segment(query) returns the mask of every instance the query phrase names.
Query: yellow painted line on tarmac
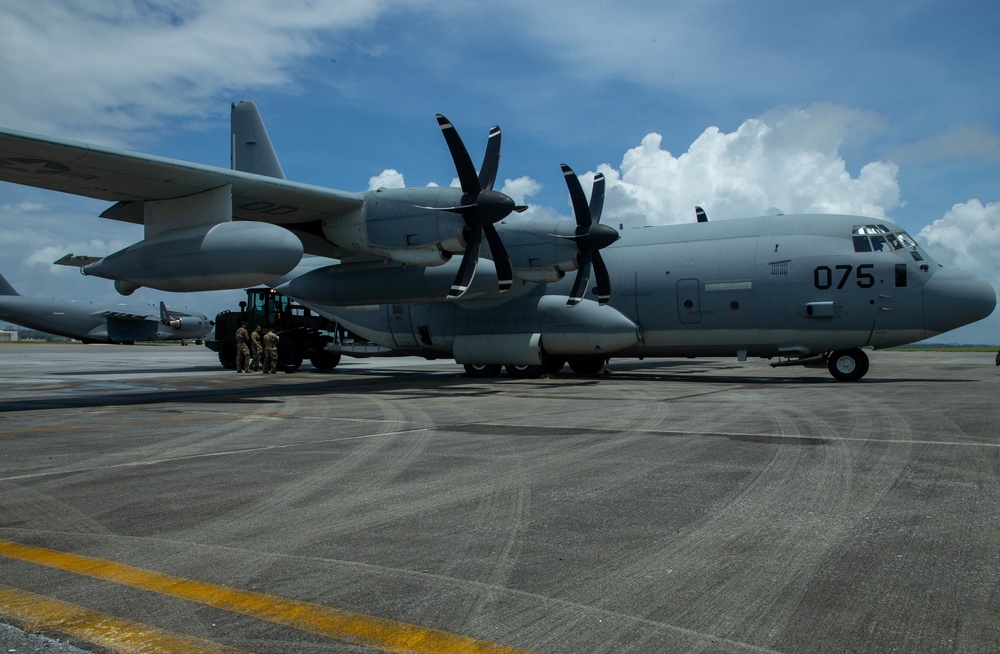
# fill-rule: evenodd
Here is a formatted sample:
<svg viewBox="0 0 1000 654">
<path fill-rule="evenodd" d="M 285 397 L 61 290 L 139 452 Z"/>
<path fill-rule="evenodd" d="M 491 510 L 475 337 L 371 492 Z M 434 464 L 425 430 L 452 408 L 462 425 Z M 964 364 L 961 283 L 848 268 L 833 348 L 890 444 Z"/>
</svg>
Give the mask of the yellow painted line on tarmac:
<svg viewBox="0 0 1000 654">
<path fill-rule="evenodd" d="M 199 638 L 161 629 L 94 610 L 86 607 L 3 585 L 0 585 L 0 615 L 17 620 L 26 632 L 55 632 L 83 640 L 116 653 L 125 654 L 172 654 L 178 652 L 189 654 L 245 654 L 245 650 L 230 647 Z"/>
<path fill-rule="evenodd" d="M 526 654 L 523 650 L 421 626 L 333 608 L 309 602 L 187 579 L 143 569 L 108 560 L 58 551 L 0 539 L 0 556 L 32 563 L 181 599 L 326 637 L 393 653 L 432 654 Z"/>
</svg>

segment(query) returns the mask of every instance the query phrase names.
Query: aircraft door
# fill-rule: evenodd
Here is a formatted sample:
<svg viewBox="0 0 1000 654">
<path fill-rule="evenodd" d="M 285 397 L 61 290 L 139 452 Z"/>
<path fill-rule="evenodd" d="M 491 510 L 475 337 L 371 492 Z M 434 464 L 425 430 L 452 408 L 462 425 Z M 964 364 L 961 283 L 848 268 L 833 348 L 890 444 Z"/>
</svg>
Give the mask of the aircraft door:
<svg viewBox="0 0 1000 654">
<path fill-rule="evenodd" d="M 386 304 L 387 314 L 387 321 L 391 335 L 397 348 L 413 348 L 417 346 L 417 341 L 415 337 L 411 315 L 411 307 L 407 304 Z"/>
<path fill-rule="evenodd" d="M 654 331 L 662 326 L 668 319 L 670 312 L 668 302 L 664 288 L 654 288 L 654 279 L 662 277 L 666 279 L 664 265 L 651 256 L 647 249 L 637 248 L 638 252 L 630 253 L 627 263 L 623 258 L 614 261 L 616 268 L 613 278 L 622 280 L 621 287 L 614 287 L 612 301 L 615 307 L 632 320 L 640 328 L 640 341 L 645 342 L 646 331 Z"/>
<path fill-rule="evenodd" d="M 696 279 L 682 279 L 677 282 L 677 300 L 678 316 L 681 323 L 688 324 L 700 323 L 701 319 L 700 282 Z"/>
<path fill-rule="evenodd" d="M 909 266 L 905 263 L 895 263 L 890 266 L 879 265 L 875 271 L 877 295 L 875 299 L 876 308 L 874 326 L 871 341 L 873 345 L 880 345 L 897 341 L 919 338 L 922 328 L 923 304 L 921 290 L 910 284 Z"/>
</svg>

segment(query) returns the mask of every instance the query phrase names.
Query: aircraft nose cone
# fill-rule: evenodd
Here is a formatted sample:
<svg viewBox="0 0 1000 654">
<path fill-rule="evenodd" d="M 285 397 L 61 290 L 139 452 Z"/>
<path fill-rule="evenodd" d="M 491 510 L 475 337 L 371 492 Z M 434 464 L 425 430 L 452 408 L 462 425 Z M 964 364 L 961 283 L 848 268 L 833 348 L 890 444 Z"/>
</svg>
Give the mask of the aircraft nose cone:
<svg viewBox="0 0 1000 654">
<path fill-rule="evenodd" d="M 984 280 L 970 273 L 956 269 L 941 268 L 928 280 L 923 289 L 924 315 L 924 326 L 928 337 L 945 332 L 982 319 L 990 315 L 996 307 L 996 294 L 992 286 Z"/>
</svg>

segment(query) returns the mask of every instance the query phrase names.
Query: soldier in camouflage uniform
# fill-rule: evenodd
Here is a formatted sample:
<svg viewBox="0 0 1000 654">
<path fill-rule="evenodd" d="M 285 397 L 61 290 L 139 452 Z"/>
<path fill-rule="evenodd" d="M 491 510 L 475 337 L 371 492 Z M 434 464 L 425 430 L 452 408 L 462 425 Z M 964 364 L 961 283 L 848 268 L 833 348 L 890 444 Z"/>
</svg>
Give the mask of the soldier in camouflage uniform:
<svg viewBox="0 0 1000 654">
<path fill-rule="evenodd" d="M 250 338 L 246 326 L 246 322 L 241 324 L 235 335 L 237 352 L 236 355 L 236 369 L 237 373 L 250 372 L 249 366 L 250 356 L 250 351 L 248 345 Z"/>
<path fill-rule="evenodd" d="M 269 329 L 263 338 L 264 357 L 263 360 L 264 373 L 276 374 L 277 370 L 278 349 L 279 339 L 278 335 L 274 333 L 273 329 Z"/>
<path fill-rule="evenodd" d="M 261 335 L 261 326 L 257 325 L 254 330 L 250 334 L 250 345 L 252 357 L 249 366 L 252 371 L 260 371 L 261 369 L 262 348 Z"/>
</svg>

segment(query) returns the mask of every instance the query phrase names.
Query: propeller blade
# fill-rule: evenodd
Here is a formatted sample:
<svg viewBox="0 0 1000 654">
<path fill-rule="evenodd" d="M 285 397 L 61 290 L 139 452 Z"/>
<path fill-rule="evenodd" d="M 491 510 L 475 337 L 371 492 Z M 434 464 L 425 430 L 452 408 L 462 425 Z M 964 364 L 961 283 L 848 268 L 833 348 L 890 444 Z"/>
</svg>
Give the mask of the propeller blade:
<svg viewBox="0 0 1000 654">
<path fill-rule="evenodd" d="M 497 177 L 501 147 L 502 134 L 499 126 L 493 126 L 490 131 L 486 150 L 478 178 L 481 189 L 493 189 L 494 184 Z"/>
<path fill-rule="evenodd" d="M 482 188 L 479 182 L 479 177 L 475 170 L 469 154 L 458 132 L 447 118 L 437 113 L 436 117 L 452 156 L 463 192 L 470 194 L 477 194 Z"/>
<path fill-rule="evenodd" d="M 609 273 L 606 265 L 599 251 L 595 251 L 593 258 L 593 266 L 596 280 L 596 292 L 599 304 L 604 305 L 609 302 L 611 295 L 611 286 Z"/>
<path fill-rule="evenodd" d="M 578 178 L 569 166 L 562 164 L 562 168 L 570 194 L 577 225 L 574 235 L 561 237 L 575 241 L 578 251 L 577 259 L 578 271 L 567 305 L 574 306 L 583 300 L 586 294 L 592 266 L 596 281 L 596 292 L 600 305 L 609 303 L 611 295 L 610 278 L 607 267 L 600 253 L 601 249 L 610 245 L 619 239 L 620 235 L 615 229 L 599 223 L 604 204 L 606 183 L 604 175 L 600 173 L 595 174 L 589 205 L 586 200 Z"/>
<path fill-rule="evenodd" d="M 605 194 L 605 178 L 603 173 L 596 173 L 592 190 L 590 203 L 589 207 L 592 224 L 599 223 L 603 209 Z"/>
<path fill-rule="evenodd" d="M 589 227 L 592 221 L 586 199 L 578 178 L 572 169 L 567 164 L 561 164 L 562 169 L 570 195 L 576 221 L 579 227 Z"/>
<path fill-rule="evenodd" d="M 514 211 L 522 212 L 527 208 L 515 205 L 514 200 L 505 194 L 493 190 L 498 171 L 502 137 L 502 133 L 498 125 L 491 128 L 482 166 L 478 174 L 474 169 L 468 152 L 456 129 L 444 115 L 436 114 L 439 124 L 453 158 L 463 193 L 460 205 L 449 207 L 421 207 L 429 210 L 448 211 L 460 214 L 464 219 L 467 244 L 459 270 L 448 296 L 456 299 L 465 293 L 472 281 L 476 270 L 484 229 L 496 267 L 501 294 L 510 289 L 513 283 L 513 271 L 509 256 L 496 229 L 492 226 Z"/>
<path fill-rule="evenodd" d="M 477 268 L 483 231 L 481 226 L 470 227 L 467 239 L 467 245 L 460 266 L 447 297 L 451 299 L 457 299 L 463 295 L 471 284 Z"/>
<path fill-rule="evenodd" d="M 591 263 L 593 251 L 589 249 L 585 249 L 579 253 L 578 262 L 579 267 L 576 275 L 571 293 L 567 302 L 567 306 L 574 306 L 580 302 L 585 296 L 589 282 Z"/>
<path fill-rule="evenodd" d="M 699 206 L 695 206 L 696 218 L 697 222 L 701 223 L 703 222 L 707 222 L 708 218 L 706 213 L 703 208 Z"/>
<path fill-rule="evenodd" d="M 508 291 L 512 287 L 513 281 L 513 273 L 511 261 L 504 245 L 500 237 L 495 228 L 491 223 L 484 226 L 485 234 L 496 269 L 500 292 L 503 293 Z"/>
</svg>

